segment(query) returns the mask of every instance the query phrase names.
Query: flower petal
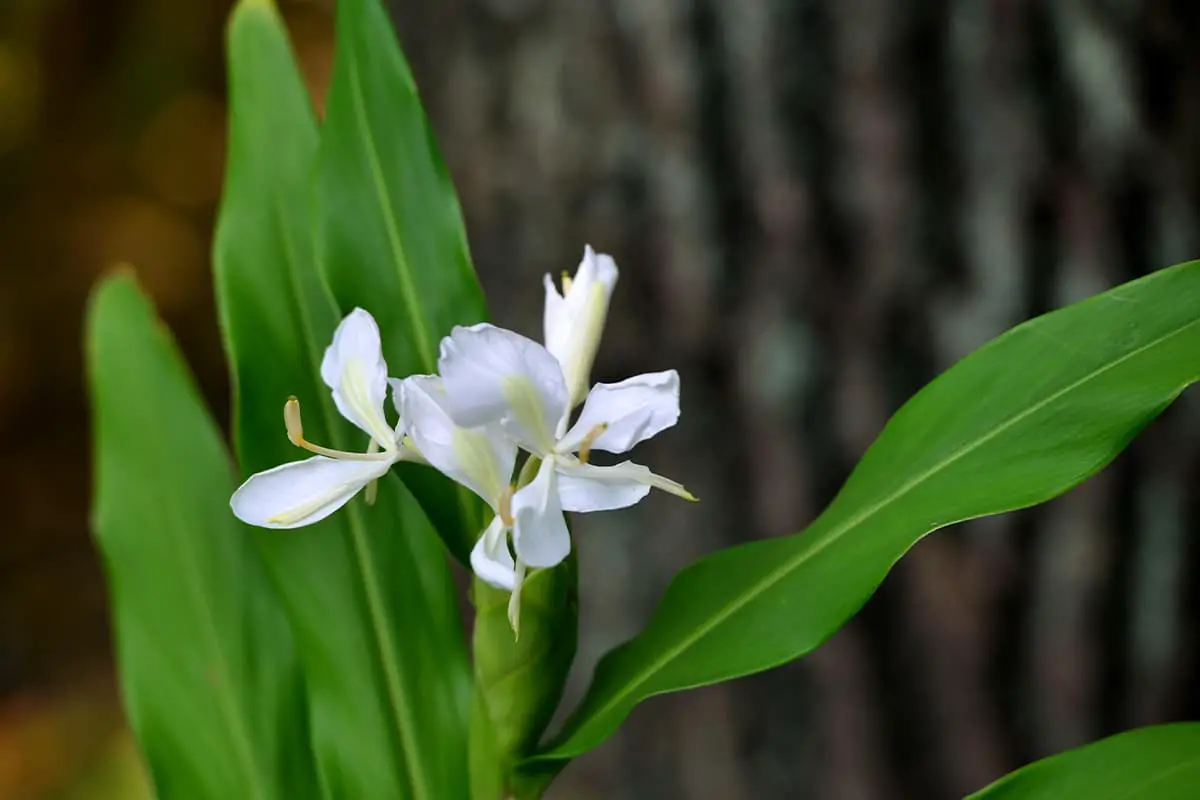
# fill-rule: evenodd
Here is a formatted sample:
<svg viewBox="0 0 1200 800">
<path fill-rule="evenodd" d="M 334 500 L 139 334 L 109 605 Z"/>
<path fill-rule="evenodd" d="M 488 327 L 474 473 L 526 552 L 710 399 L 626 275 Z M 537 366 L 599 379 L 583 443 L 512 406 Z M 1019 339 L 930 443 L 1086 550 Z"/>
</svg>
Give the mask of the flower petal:
<svg viewBox="0 0 1200 800">
<path fill-rule="evenodd" d="M 494 587 L 512 591 L 516 584 L 516 566 L 507 545 L 507 528 L 498 514 L 482 534 L 471 552 L 470 561 L 472 569 L 478 577 Z"/>
<path fill-rule="evenodd" d="M 454 422 L 468 428 L 499 422 L 518 443 L 535 453 L 544 454 L 553 449 L 553 435 L 559 422 L 566 414 L 566 390 L 561 369 L 552 355 L 541 345 L 519 334 L 485 323 L 468 327 L 456 327 L 442 340 L 439 369 L 447 395 L 445 408 Z"/>
<path fill-rule="evenodd" d="M 626 452 L 637 444 L 674 425 L 679 417 L 679 377 L 675 369 L 662 372 L 642 374 L 614 384 L 598 383 L 590 392 L 578 419 L 557 446 L 558 451 L 564 453 L 577 450 L 591 434 L 590 449 L 618 453 Z"/>
<path fill-rule="evenodd" d="M 608 255 L 595 253 L 589 245 L 573 279 L 566 281 L 563 296 L 554 290 L 553 283 L 548 274 L 545 279 L 547 293 L 544 317 L 544 330 L 546 346 L 559 362 L 563 370 L 572 408 L 578 404 L 586 394 L 592 366 L 604 326 L 610 298 L 618 278 L 618 271 L 614 260 Z"/>
<path fill-rule="evenodd" d="M 543 321 L 545 346 L 557 360 L 564 349 L 566 340 L 569 333 L 569 318 L 564 297 L 560 293 L 551 275 L 547 273 L 544 277 L 544 286 L 546 294 Z"/>
<path fill-rule="evenodd" d="M 344 318 L 335 331 L 332 343 L 326 350 L 321 367 L 322 380 L 331 388 L 336 406 L 342 415 L 373 438 L 384 450 L 395 448 L 396 435 L 385 419 L 383 408 L 387 387 L 387 366 L 382 354 L 380 333 L 374 318 L 362 308 L 356 308 Z"/>
<path fill-rule="evenodd" d="M 393 391 L 401 417 L 406 421 L 406 429 L 422 456 L 439 471 L 470 489 L 496 509 L 500 496 L 509 484 L 516 459 L 517 447 L 496 424 L 467 429 L 454 424 L 447 411 L 448 396 L 441 379 L 436 376 L 422 375 L 393 381 Z"/>
<path fill-rule="evenodd" d="M 512 500 L 513 528 L 513 546 L 518 560 L 532 567 L 552 567 L 561 562 L 570 552 L 571 541 L 557 493 L 557 473 L 554 460 L 548 459 L 542 463 L 536 476 L 531 483 L 517 491 Z"/>
<path fill-rule="evenodd" d="M 388 460 L 345 460 L 316 456 L 306 460 L 288 463 L 252 476 L 236 490 L 230 501 L 232 512 L 241 520 L 249 524 L 267 528 L 288 529 L 305 526 L 325 518 L 344 505 L 369 482 L 385 475 L 392 463 Z"/>
<path fill-rule="evenodd" d="M 646 496 L 653 487 L 689 500 L 696 500 L 681 484 L 653 473 L 647 467 L 630 462 L 624 462 L 611 466 L 600 466 L 576 462 L 564 463 L 559 462 L 558 496 L 562 507 L 565 511 L 584 512 L 612 510 L 634 505 Z"/>
</svg>

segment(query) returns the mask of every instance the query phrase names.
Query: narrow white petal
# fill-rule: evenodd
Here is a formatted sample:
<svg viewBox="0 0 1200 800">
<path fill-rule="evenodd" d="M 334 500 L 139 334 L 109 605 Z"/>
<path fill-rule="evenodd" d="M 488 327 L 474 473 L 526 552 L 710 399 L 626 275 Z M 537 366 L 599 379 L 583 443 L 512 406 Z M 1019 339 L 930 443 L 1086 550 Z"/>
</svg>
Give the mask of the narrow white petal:
<svg viewBox="0 0 1200 800">
<path fill-rule="evenodd" d="M 344 318 L 335 331 L 332 343 L 326 350 L 321 367 L 322 380 L 330 387 L 337 408 L 344 417 L 368 434 L 384 449 L 392 449 L 395 444 L 395 433 L 386 421 L 383 408 L 387 389 L 387 367 L 382 352 L 380 332 L 374 318 L 362 308 L 356 308 Z"/>
<path fill-rule="evenodd" d="M 478 577 L 494 587 L 511 591 L 515 588 L 516 566 L 507 545 L 507 529 L 498 514 L 479 538 L 471 553 L 470 560 L 472 569 Z"/>
<path fill-rule="evenodd" d="M 627 461 L 610 467 L 576 463 L 559 463 L 558 493 L 562 507 L 565 511 L 588 512 L 619 509 L 636 504 L 648 494 L 651 488 L 656 488 L 689 500 L 696 499 L 679 483 L 655 474 L 644 466 Z"/>
<path fill-rule="evenodd" d="M 518 559 L 531 567 L 552 567 L 561 562 L 570 552 L 571 542 L 557 491 L 557 474 L 554 461 L 549 459 L 542 463 L 534 480 L 515 494 L 512 501 L 513 526 L 513 546 Z"/>
<path fill-rule="evenodd" d="M 578 512 L 606 511 L 632 506 L 644 498 L 650 491 L 650 485 L 634 476 L 613 468 L 579 463 L 559 465 L 558 489 L 560 501 L 564 510 Z"/>
<path fill-rule="evenodd" d="M 523 585 L 526 576 L 527 566 L 524 562 L 517 561 L 514 579 L 514 586 L 511 592 L 507 612 L 508 619 L 516 640 L 519 640 L 520 628 L 520 610 Z"/>
<path fill-rule="evenodd" d="M 308 525 L 325 518 L 344 505 L 371 481 L 383 476 L 392 465 L 389 460 L 369 461 L 332 459 L 322 455 L 302 461 L 288 463 L 252 476 L 236 490 L 230 502 L 233 513 L 245 523 L 267 528 L 288 529 Z"/>
<path fill-rule="evenodd" d="M 547 349 L 558 359 L 563 352 L 569 332 L 570 318 L 568 314 L 564 297 L 559 292 L 551 275 L 547 274 L 543 277 L 546 296 L 543 321 L 544 335 L 544 342 Z"/>
<path fill-rule="evenodd" d="M 399 411 L 406 424 L 407 432 L 417 449 L 430 464 L 452 479 L 466 486 L 494 507 L 509 481 L 516 461 L 517 447 L 496 424 L 467 429 L 454 424 L 447 411 L 448 396 L 440 378 L 436 376 L 412 376 L 393 383 Z"/>
<path fill-rule="evenodd" d="M 611 295 L 619 276 L 618 269 L 613 258 L 608 254 L 596 253 L 590 245 L 585 245 L 585 252 L 576 276 L 576 280 L 599 283 L 604 289 L 607 295 Z"/>
<path fill-rule="evenodd" d="M 446 410 L 457 424 L 470 428 L 498 422 L 524 447 L 536 453 L 546 453 L 553 447 L 553 433 L 567 410 L 566 389 L 561 369 L 552 355 L 541 345 L 521 335 L 482 322 L 470 327 L 455 327 L 450 335 L 442 339 L 439 369 L 447 395 Z"/>
<path fill-rule="evenodd" d="M 598 383 L 590 392 L 578 419 L 556 447 L 561 452 L 572 452 L 587 442 L 591 433 L 590 449 L 618 453 L 626 452 L 637 444 L 674 425 L 679 417 L 679 377 L 675 369 L 662 372 L 642 374 L 614 384 Z"/>
</svg>

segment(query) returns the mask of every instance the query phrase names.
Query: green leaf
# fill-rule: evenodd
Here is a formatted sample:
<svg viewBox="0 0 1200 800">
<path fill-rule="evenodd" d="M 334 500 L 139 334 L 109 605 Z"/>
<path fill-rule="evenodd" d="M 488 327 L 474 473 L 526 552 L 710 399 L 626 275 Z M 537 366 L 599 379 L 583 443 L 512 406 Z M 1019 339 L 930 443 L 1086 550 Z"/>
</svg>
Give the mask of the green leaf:
<svg viewBox="0 0 1200 800">
<path fill-rule="evenodd" d="M 286 603 L 305 670 L 310 702 L 313 749 L 327 796 L 455 798 L 466 793 L 466 729 L 471 687 L 462 626 L 442 545 L 414 499 L 393 474 L 381 481 L 377 502 L 369 507 L 361 497 L 319 524 L 293 531 L 265 533 L 259 540 L 268 567 Z M 298 396 L 304 412 L 306 438 L 339 449 L 366 450 L 367 438 L 339 416 L 319 375 L 320 362 L 340 315 L 317 270 L 309 210 L 317 146 L 316 122 L 277 12 L 266 0 L 244 0 L 234 11 L 229 30 L 231 106 L 228 171 L 216 242 L 217 297 L 235 386 L 235 437 L 241 464 L 247 474 L 307 455 L 288 444 L 281 412 L 288 395 Z"/>
<path fill-rule="evenodd" d="M 561 762 L 591 748 L 613 732 L 635 704 L 652 695 L 713 683 L 773 667 L 813 650 L 859 609 L 900 557 L 928 532 L 960 521 L 1041 503 L 1076 485 L 1109 462 L 1200 373 L 1200 262 L 1173 267 L 1019 326 L 976 351 L 927 386 L 895 414 L 828 509 L 800 535 L 755 542 L 719 552 L 696 563 L 676 577 L 643 633 L 602 659 L 586 697 L 540 760 Z"/>
<path fill-rule="evenodd" d="M 97 484 L 93 522 L 108 574 L 126 715 L 145 753 L 159 798 L 267 799 L 318 797 L 309 751 L 304 693 L 286 619 L 251 542 L 249 530 L 229 514 L 228 500 L 234 486 L 231 465 L 220 435 L 166 331 L 129 275 L 106 279 L 93 294 L 88 315 L 87 357 L 93 403 Z"/>
<path fill-rule="evenodd" d="M 1159 800 L 1194 800 L 1200 785 L 1200 724 L 1188 723 L 1149 727 L 1123 733 L 1077 749 L 1036 762 L 1009 775 L 970 797 L 969 800 L 1071 800 L 1078 798 L 1089 800 L 1132 800 L 1144 798 Z"/>
<path fill-rule="evenodd" d="M 379 322 L 390 369 L 395 376 L 436 373 L 438 343 L 456 324 L 468 325 L 486 319 L 484 299 L 470 261 L 460 209 L 451 181 L 436 147 L 409 69 L 380 0 L 340 0 L 337 6 L 336 56 L 319 157 L 318 223 L 322 269 L 342 310 L 360 306 L 371 311 Z M 404 464 L 401 472 L 456 557 L 465 564 L 482 526 L 483 505 L 473 494 L 431 471 Z"/>
</svg>

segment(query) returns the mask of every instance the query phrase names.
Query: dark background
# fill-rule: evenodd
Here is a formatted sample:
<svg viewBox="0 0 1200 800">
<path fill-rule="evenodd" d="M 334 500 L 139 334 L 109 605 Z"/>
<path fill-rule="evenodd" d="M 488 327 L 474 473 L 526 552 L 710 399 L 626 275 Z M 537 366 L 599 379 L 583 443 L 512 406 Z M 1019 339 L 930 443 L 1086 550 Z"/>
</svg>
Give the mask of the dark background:
<svg viewBox="0 0 1200 800">
<path fill-rule="evenodd" d="M 575 697 L 600 653 L 637 631 L 676 570 L 715 548 L 798 530 L 826 504 L 894 408 L 943 368 L 1013 323 L 1200 252 L 1200 7 L 1190 2 L 979 0 L 396 0 L 391 5 L 464 207 L 475 262 L 497 322 L 538 335 L 544 273 L 573 268 L 586 241 L 616 257 L 622 271 L 595 377 L 602 380 L 676 366 L 684 381 L 682 424 L 646 447 L 640 458 L 702 496 L 698 508 L 659 496 L 627 512 L 579 519 L 583 636 Z M 854 621 L 811 657 L 761 676 L 647 702 L 612 740 L 564 772 L 554 797 L 819 798 L 956 798 L 1022 763 L 1135 725 L 1200 716 L 1200 549 L 1193 534 L 1200 514 L 1200 403 L 1186 396 L 1104 473 L 1047 507 L 959 526 L 920 543 Z M 223 166 L 223 0 L 0 0 L 0 585 L 0 797 L 133 797 L 122 767 L 131 760 L 116 706 L 102 576 L 87 530 L 89 428 L 81 375 L 80 318 L 87 287 L 116 261 L 131 262 L 161 307 L 222 421 L 227 417 L 227 385 L 214 317 L 208 248 Z M 315 95 L 321 97 L 332 57 L 330 0 L 280 0 Z"/>
</svg>

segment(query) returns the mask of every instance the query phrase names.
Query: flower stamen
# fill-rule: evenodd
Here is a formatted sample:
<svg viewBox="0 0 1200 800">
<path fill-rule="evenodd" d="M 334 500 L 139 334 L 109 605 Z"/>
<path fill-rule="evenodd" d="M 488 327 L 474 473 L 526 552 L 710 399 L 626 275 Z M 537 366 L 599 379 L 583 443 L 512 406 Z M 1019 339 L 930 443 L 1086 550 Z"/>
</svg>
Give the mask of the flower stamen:
<svg viewBox="0 0 1200 800">
<path fill-rule="evenodd" d="M 594 443 L 608 428 L 608 423 L 600 423 L 590 429 L 581 442 L 578 453 L 579 460 L 583 463 L 588 463 L 591 448 Z"/>
<path fill-rule="evenodd" d="M 356 453 L 332 449 L 311 443 L 304 438 L 302 418 L 298 398 L 290 397 L 285 405 L 284 412 L 285 425 L 289 441 L 296 446 L 319 455 L 337 459 L 373 461 L 390 460 L 394 457 L 390 454 L 373 452 L 370 447 L 366 453 Z"/>
<path fill-rule="evenodd" d="M 499 507 L 498 512 L 502 522 L 507 528 L 512 528 L 514 524 L 512 513 L 512 501 L 515 491 L 515 487 L 511 484 L 506 486 L 499 499 Z"/>
</svg>

